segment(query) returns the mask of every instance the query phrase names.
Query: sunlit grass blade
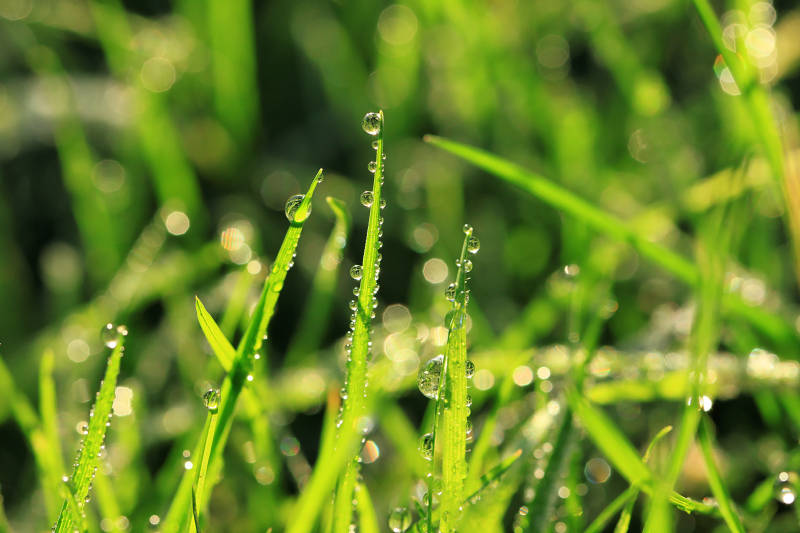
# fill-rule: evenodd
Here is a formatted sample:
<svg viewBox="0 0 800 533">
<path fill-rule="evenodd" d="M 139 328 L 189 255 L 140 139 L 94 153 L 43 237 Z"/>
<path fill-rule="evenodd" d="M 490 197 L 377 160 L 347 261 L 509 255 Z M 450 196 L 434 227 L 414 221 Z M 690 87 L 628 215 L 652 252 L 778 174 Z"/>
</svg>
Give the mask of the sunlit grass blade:
<svg viewBox="0 0 800 533">
<path fill-rule="evenodd" d="M 96 401 L 91 410 L 87 429 L 79 451 L 73 471 L 67 484 L 72 497 L 77 504 L 78 509 L 81 513 L 89 500 L 89 493 L 94 474 L 100 463 L 100 455 L 104 447 L 107 425 L 112 414 L 112 405 L 114 401 L 116 384 L 120 369 L 121 360 L 124 352 L 124 336 L 121 332 L 117 337 L 115 347 L 109 357 L 105 373 L 98 392 Z M 82 528 L 83 516 L 76 516 L 69 502 L 65 501 L 55 527 L 55 533 L 73 533 L 76 528 Z"/>
<path fill-rule="evenodd" d="M 201 328 L 215 355 L 225 371 L 229 371 L 236 355 L 236 351 L 225 336 L 221 329 L 202 303 L 199 297 L 195 297 L 195 303 L 197 318 Z"/>
<path fill-rule="evenodd" d="M 195 528 L 200 531 L 201 512 L 198 508 L 196 495 L 204 493 L 209 464 L 211 447 L 210 446 L 210 436 L 213 435 L 217 425 L 217 404 L 218 400 L 217 391 L 213 390 L 206 393 L 212 395 L 208 397 L 203 397 L 209 412 L 207 416 L 201 441 L 201 446 L 202 452 L 199 465 L 197 465 L 196 474 L 192 491 L 192 513 L 191 518 L 194 522 Z"/>
<path fill-rule="evenodd" d="M 65 471 L 63 462 L 61 440 L 59 436 L 58 423 L 57 394 L 53 375 L 54 367 L 54 354 L 52 350 L 45 350 L 40 363 L 39 388 L 39 406 L 42 433 L 45 438 L 48 455 L 49 472 L 42 478 L 48 480 L 48 486 L 44 489 L 49 515 L 48 519 L 55 520 L 57 516 L 60 500 L 58 486 L 61 482 L 58 473 Z"/>
<path fill-rule="evenodd" d="M 447 288 L 448 297 L 453 303 L 450 311 L 445 318 L 445 325 L 448 329 L 447 345 L 441 367 L 436 400 L 436 416 L 434 420 L 433 445 L 435 450 L 441 450 L 442 493 L 441 498 L 441 518 L 438 528 L 445 533 L 456 530 L 461 514 L 461 507 L 464 495 L 464 481 L 467 476 L 466 450 L 468 417 L 467 380 L 474 370 L 468 370 L 467 349 L 466 327 L 469 292 L 467 287 L 468 275 L 472 268 L 468 253 L 475 253 L 479 245 L 471 226 L 464 225 L 465 236 L 459 259 L 456 281 Z M 433 465 L 440 459 L 435 456 Z"/>
<path fill-rule="evenodd" d="M 550 519 L 556 499 L 561 476 L 569 454 L 573 432 L 573 422 L 571 410 L 567 409 L 562 419 L 553 444 L 553 450 L 551 454 L 543 476 L 536 486 L 534 499 L 529 506 L 527 532 L 545 532 L 550 524 Z"/>
<path fill-rule="evenodd" d="M 650 240 L 627 223 L 546 178 L 478 148 L 431 135 L 426 135 L 426 142 L 443 149 L 524 190 L 555 208 L 576 218 L 595 230 L 613 239 L 628 243 L 642 255 L 691 286 L 697 286 L 700 282 L 700 273 L 697 267 L 685 258 L 666 247 Z M 747 305 L 737 295 L 727 294 L 724 299 L 724 307 L 729 313 L 747 321 L 777 342 L 786 347 L 797 339 L 797 333 L 787 321 L 761 308 Z"/>
<path fill-rule="evenodd" d="M 713 439 L 709 421 L 707 417 L 703 417 L 698 429 L 698 439 L 705 463 L 710 487 L 719 504 L 721 514 L 726 524 L 731 531 L 735 533 L 744 533 L 745 530 L 735 506 L 716 466 L 713 454 Z"/>
<path fill-rule="evenodd" d="M 356 507 L 359 517 L 359 531 L 363 533 L 378 533 L 382 530 L 379 526 L 373 503 L 368 491 L 367 486 L 363 483 L 358 483 L 355 490 L 357 503 Z"/>
<path fill-rule="evenodd" d="M 371 348 L 371 323 L 377 301 L 376 296 L 380 266 L 381 229 L 383 218 L 381 214 L 385 204 L 382 193 L 384 174 L 384 120 L 383 111 L 365 115 L 362 126 L 366 133 L 374 136 L 375 160 L 369 164 L 374 171 L 372 191 L 363 191 L 362 203 L 369 206 L 370 210 L 362 264 L 354 266 L 351 275 L 360 281 L 358 295 L 352 302 L 351 332 L 352 338 L 346 367 L 345 394 L 337 440 L 343 444 L 348 441 L 350 433 L 360 433 L 359 425 L 362 417 L 366 415 L 367 379 L 367 364 Z M 353 494 L 359 465 L 354 456 L 347 466 L 337 486 L 333 509 L 334 533 L 347 533 L 351 523 Z"/>
<path fill-rule="evenodd" d="M 286 360 L 287 365 L 295 364 L 318 348 L 328 323 L 336 282 L 337 273 L 342 260 L 343 251 L 346 245 L 350 224 L 350 215 L 343 201 L 328 196 L 326 200 L 335 216 L 335 223 L 330 235 L 323 249 L 318 268 L 313 280 L 309 297 L 302 317 L 287 351 Z"/>
<path fill-rule="evenodd" d="M 322 169 L 319 169 L 303 199 L 295 198 L 287 204 L 287 216 L 290 220 L 290 224 L 269 275 L 266 280 L 259 300 L 253 312 L 247 329 L 237 348 L 230 369 L 223 382 L 221 389 L 216 426 L 211 437 L 208 465 L 209 471 L 213 472 L 225 446 L 233 421 L 233 416 L 238 399 L 253 369 L 256 353 L 260 348 L 266 335 L 268 325 L 272 317 L 288 271 L 293 264 L 293 259 L 302 231 L 304 223 L 310 214 L 313 194 L 322 177 Z M 162 524 L 162 530 L 166 533 L 184 531 L 186 527 L 186 521 L 191 505 L 191 494 L 193 475 L 192 471 L 186 471 L 166 517 Z M 197 506 L 202 514 L 214 483 L 205 482 L 203 493 L 196 493 Z M 193 457 L 198 457 L 202 449 L 199 445 L 195 450 Z"/>
</svg>

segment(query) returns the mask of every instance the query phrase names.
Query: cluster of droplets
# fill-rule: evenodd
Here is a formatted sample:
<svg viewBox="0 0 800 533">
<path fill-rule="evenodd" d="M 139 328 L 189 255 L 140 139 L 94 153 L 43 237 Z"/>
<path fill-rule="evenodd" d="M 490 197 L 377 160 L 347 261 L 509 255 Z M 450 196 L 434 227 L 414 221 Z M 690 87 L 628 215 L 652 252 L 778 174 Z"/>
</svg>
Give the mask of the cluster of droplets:
<svg viewBox="0 0 800 533">
<path fill-rule="evenodd" d="M 794 504 L 797 498 L 797 491 L 799 486 L 800 486 L 798 474 L 794 472 L 782 471 L 777 476 L 775 483 L 775 495 L 778 501 L 785 505 L 790 505 Z"/>
</svg>

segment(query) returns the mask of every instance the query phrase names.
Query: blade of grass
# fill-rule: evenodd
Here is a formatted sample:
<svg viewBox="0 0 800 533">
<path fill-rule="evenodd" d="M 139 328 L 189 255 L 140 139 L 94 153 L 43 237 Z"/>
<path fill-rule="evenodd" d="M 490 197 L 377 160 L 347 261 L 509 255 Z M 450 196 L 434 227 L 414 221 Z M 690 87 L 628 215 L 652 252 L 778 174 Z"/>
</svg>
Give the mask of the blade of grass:
<svg viewBox="0 0 800 533">
<path fill-rule="evenodd" d="M 713 455 L 713 439 L 709 421 L 707 416 L 705 416 L 699 426 L 698 439 L 705 463 L 710 487 L 719 504 L 721 514 L 726 524 L 731 531 L 735 533 L 744 533 L 745 531 L 738 513 L 734 504 L 716 466 Z"/>
<path fill-rule="evenodd" d="M 551 515 L 557 497 L 558 485 L 569 454 L 570 444 L 573 433 L 573 423 L 571 410 L 567 409 L 558 428 L 552 452 L 542 478 L 536 486 L 534 499 L 529 506 L 527 533 L 546 531 L 550 524 Z"/>
<path fill-rule="evenodd" d="M 442 483 L 440 532 L 448 533 L 456 530 L 461 514 L 461 506 L 464 495 L 464 481 L 467 476 L 466 447 L 466 438 L 468 417 L 467 398 L 467 344 L 466 339 L 467 303 L 470 295 L 467 286 L 469 269 L 464 267 L 471 262 L 467 256 L 468 251 L 473 252 L 469 245 L 473 240 L 473 227 L 465 225 L 465 236 L 457 265 L 458 269 L 455 283 L 449 289 L 454 289 L 452 309 L 445 318 L 445 324 L 448 329 L 447 343 L 441 370 L 438 393 L 436 397 L 436 411 L 433 436 L 434 451 L 437 449 L 437 438 L 441 436 L 441 459 Z"/>
<path fill-rule="evenodd" d="M 210 457 L 208 463 L 209 471 L 215 472 L 232 426 L 234 412 L 238 398 L 241 393 L 254 366 L 255 354 L 261 346 L 266 335 L 268 325 L 272 317 L 288 271 L 293 263 L 293 259 L 302 231 L 304 223 L 310 214 L 313 194 L 322 177 L 322 168 L 317 173 L 302 201 L 291 214 L 290 226 L 287 231 L 270 273 L 266 280 L 259 300 L 253 312 L 247 329 L 237 348 L 233 361 L 221 388 L 217 424 L 211 437 Z M 186 471 L 166 517 L 162 524 L 162 531 L 166 533 L 174 533 L 185 531 L 187 524 L 186 520 L 191 505 L 192 473 Z M 213 483 L 206 483 L 203 492 L 196 495 L 198 508 L 202 512 L 205 508 Z M 199 444 L 193 456 L 197 457 L 201 453 Z"/>
<path fill-rule="evenodd" d="M 326 200 L 335 216 L 336 221 L 323 250 L 318 268 L 313 280 L 310 294 L 307 301 L 303 315 L 297 327 L 293 338 L 290 342 L 285 361 L 287 366 L 293 365 L 303 361 L 303 358 L 318 348 L 328 323 L 332 301 L 335 290 L 337 273 L 342 260 L 343 251 L 347 243 L 347 237 L 350 225 L 350 215 L 343 201 L 328 196 Z"/>
<path fill-rule="evenodd" d="M 48 512 L 48 519 L 55 521 L 58 513 L 58 506 L 60 502 L 58 487 L 61 482 L 58 472 L 65 472 L 63 461 L 61 441 L 59 436 L 58 427 L 57 393 L 53 376 L 54 366 L 54 352 L 49 349 L 44 352 L 40 365 L 39 388 L 39 408 L 41 419 L 41 430 L 47 444 L 49 468 L 49 473 L 45 478 L 48 486 L 44 489 Z"/>
<path fill-rule="evenodd" d="M 522 189 L 559 210 L 577 218 L 595 230 L 616 240 L 629 243 L 642 255 L 691 286 L 699 286 L 700 274 L 698 268 L 684 257 L 657 243 L 650 241 L 637 230 L 615 216 L 606 212 L 573 193 L 539 175 L 501 158 L 480 149 L 431 135 L 425 135 L 425 141 L 451 153 L 484 170 Z M 759 307 L 749 306 L 736 295 L 726 294 L 723 302 L 726 312 L 750 323 L 781 346 L 792 346 L 796 343 L 797 333 L 788 321 Z"/>
<path fill-rule="evenodd" d="M 381 212 L 385 204 L 382 195 L 382 188 L 384 172 L 384 120 L 383 111 L 365 115 L 363 127 L 368 134 L 375 135 L 375 170 L 371 194 L 369 218 L 361 268 L 359 292 L 351 307 L 354 307 L 352 318 L 352 342 L 346 368 L 345 394 L 338 433 L 337 442 L 347 442 L 349 433 L 360 433 L 359 425 L 362 417 L 366 415 L 367 379 L 367 362 L 369 357 L 371 341 L 371 324 L 374 307 L 377 303 L 376 295 L 380 261 L 379 251 L 382 220 Z M 347 533 L 351 523 L 353 493 L 359 466 L 355 455 L 346 468 L 337 486 L 334 502 L 333 533 Z"/>
<path fill-rule="evenodd" d="M 104 377 L 97 395 L 97 399 L 90 412 L 88 429 L 79 451 L 72 474 L 69 479 L 68 484 L 69 491 L 77 504 L 78 510 L 82 513 L 89 499 L 89 492 L 94 474 L 100 463 L 100 455 L 104 447 L 104 443 L 108 422 L 112 414 L 112 405 L 114 400 L 116 383 L 124 350 L 124 335 L 120 334 L 117 338 L 117 344 L 110 355 Z M 71 533 L 83 523 L 84 519 L 80 514 L 76 516 L 69 502 L 65 500 L 55 528 L 55 533 Z"/>
<path fill-rule="evenodd" d="M 358 483 L 355 490 L 357 503 L 356 505 L 359 516 L 359 531 L 363 533 L 379 533 L 381 529 L 378 524 L 377 518 L 372 501 L 365 483 Z"/>
<path fill-rule="evenodd" d="M 230 371 L 231 367 L 236 355 L 236 351 L 205 307 L 197 295 L 195 298 L 195 305 L 198 322 L 205 336 L 218 360 L 225 371 Z"/>
</svg>

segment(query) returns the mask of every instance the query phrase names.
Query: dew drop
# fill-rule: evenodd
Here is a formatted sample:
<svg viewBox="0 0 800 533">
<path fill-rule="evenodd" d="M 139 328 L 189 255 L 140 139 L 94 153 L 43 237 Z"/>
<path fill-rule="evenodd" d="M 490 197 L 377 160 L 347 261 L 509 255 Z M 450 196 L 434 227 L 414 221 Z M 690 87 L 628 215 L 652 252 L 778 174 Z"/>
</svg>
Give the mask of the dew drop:
<svg viewBox="0 0 800 533">
<path fill-rule="evenodd" d="M 463 267 L 465 272 L 471 272 L 473 267 L 472 261 L 468 259 L 465 259 L 463 263 Z"/>
<path fill-rule="evenodd" d="M 455 301 L 456 297 L 456 285 L 452 282 L 445 290 L 445 295 L 447 299 L 448 300 L 452 302 Z"/>
<path fill-rule="evenodd" d="M 778 474 L 775 484 L 775 493 L 777 500 L 786 505 L 790 505 L 794 503 L 797 498 L 798 475 L 794 472 L 783 471 Z"/>
<path fill-rule="evenodd" d="M 372 148 L 375 150 L 377 150 L 379 145 L 379 142 L 376 140 L 374 140 L 371 144 Z"/>
<path fill-rule="evenodd" d="M 360 265 L 353 265 L 350 270 L 350 275 L 352 279 L 357 280 L 355 281 L 361 280 L 363 272 L 362 266 Z"/>
<path fill-rule="evenodd" d="M 114 324 L 109 322 L 103 328 L 101 332 L 101 337 L 103 342 L 105 346 L 112 349 L 116 348 L 119 343 L 119 339 L 120 333 L 117 328 Z M 127 329 L 124 329 L 126 336 L 127 334 Z"/>
<path fill-rule="evenodd" d="M 202 399 L 204 405 L 207 409 L 213 413 L 215 413 L 219 407 L 220 393 L 219 389 L 209 388 L 203 395 Z"/>
<path fill-rule="evenodd" d="M 411 514 L 407 508 L 403 507 L 399 507 L 392 510 L 388 519 L 388 526 L 393 533 L 404 533 L 411 525 Z"/>
<path fill-rule="evenodd" d="M 305 197 L 303 194 L 299 194 L 290 197 L 285 204 L 285 215 L 290 222 L 302 222 L 307 219 L 311 212 L 311 204 L 308 205 L 304 213 L 298 215 L 298 211 Z"/>
<path fill-rule="evenodd" d="M 371 207 L 373 203 L 374 199 L 373 192 L 370 190 L 365 190 L 360 197 L 360 202 L 363 206 L 367 207 Z"/>
<path fill-rule="evenodd" d="M 387 203 L 385 199 L 381 198 L 380 201 L 379 205 L 380 209 L 385 209 Z"/>
<path fill-rule="evenodd" d="M 444 356 L 440 354 L 428 361 L 419 371 L 417 380 L 418 388 L 423 395 L 431 399 L 436 399 L 438 395 L 439 386 L 443 363 Z"/>
<path fill-rule="evenodd" d="M 370 112 L 365 115 L 362 122 L 362 129 L 368 134 L 373 136 L 379 134 L 381 130 L 382 122 L 380 114 L 374 112 Z"/>
<path fill-rule="evenodd" d="M 445 325 L 448 329 L 452 330 L 459 329 L 463 326 L 466 314 L 463 310 L 459 309 L 453 309 L 446 314 L 445 319 Z"/>
<path fill-rule="evenodd" d="M 79 434 L 83 435 L 87 435 L 88 433 L 89 424 L 85 421 L 79 421 L 76 426 L 76 430 Z"/>
<path fill-rule="evenodd" d="M 433 457 L 434 447 L 434 438 L 432 433 L 426 433 L 420 438 L 419 445 L 419 450 L 425 460 L 432 461 Z"/>
<path fill-rule="evenodd" d="M 473 377 L 475 370 L 475 366 L 473 362 L 474 361 L 468 360 L 466 362 L 465 368 L 466 376 L 468 379 Z"/>
<path fill-rule="evenodd" d="M 369 172 L 371 173 L 375 173 L 377 169 L 377 163 L 374 161 L 369 161 L 368 165 L 367 166 Z"/>
<path fill-rule="evenodd" d="M 473 227 L 469 224 L 464 224 L 463 228 L 463 232 L 468 235 L 473 231 Z"/>
<path fill-rule="evenodd" d="M 480 247 L 480 240 L 474 236 L 470 236 L 467 242 L 467 249 L 470 253 L 475 254 L 479 251 Z"/>
</svg>

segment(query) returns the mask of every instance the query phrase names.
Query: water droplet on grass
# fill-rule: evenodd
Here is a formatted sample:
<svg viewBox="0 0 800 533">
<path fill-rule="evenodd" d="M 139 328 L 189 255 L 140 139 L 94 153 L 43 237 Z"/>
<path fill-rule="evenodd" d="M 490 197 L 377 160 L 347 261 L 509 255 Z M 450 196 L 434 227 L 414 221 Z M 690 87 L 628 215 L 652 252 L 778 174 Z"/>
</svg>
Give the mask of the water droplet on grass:
<svg viewBox="0 0 800 533">
<path fill-rule="evenodd" d="M 371 190 L 367 190 L 361 193 L 360 202 L 363 206 L 367 207 L 371 207 L 373 203 L 374 199 L 373 193 Z"/>
<path fill-rule="evenodd" d="M 425 396 L 432 399 L 437 398 L 443 363 L 443 356 L 441 354 L 429 360 L 419 372 L 417 382 L 420 392 Z"/>
<path fill-rule="evenodd" d="M 211 388 L 204 393 L 202 398 L 204 406 L 211 412 L 216 412 L 219 406 L 220 394 L 219 390 Z"/>
<path fill-rule="evenodd" d="M 452 302 L 455 301 L 456 295 L 456 285 L 452 282 L 445 290 L 445 295 L 447 299 L 448 300 Z"/>
<path fill-rule="evenodd" d="M 398 507 L 391 511 L 388 520 L 388 525 L 393 533 L 404 533 L 411 525 L 411 514 L 407 508 L 403 507 Z"/>
<path fill-rule="evenodd" d="M 434 438 L 432 433 L 426 433 L 420 438 L 419 445 L 419 449 L 424 459 L 430 461 L 433 459 L 434 445 Z"/>
<path fill-rule="evenodd" d="M 480 248 L 480 241 L 476 236 L 470 236 L 467 242 L 467 249 L 470 253 L 474 254 L 478 252 Z"/>
<path fill-rule="evenodd" d="M 463 232 L 468 235 L 473 231 L 473 227 L 469 224 L 464 224 L 463 228 Z"/>
<path fill-rule="evenodd" d="M 302 194 L 292 196 L 288 199 L 285 205 L 285 215 L 290 222 L 302 222 L 307 219 L 311 212 L 311 205 L 310 203 L 302 216 L 302 218 L 298 216 L 298 211 L 305 197 L 306 196 Z"/>
<path fill-rule="evenodd" d="M 473 361 L 467 359 L 465 369 L 467 379 L 468 378 L 472 378 L 474 374 L 475 370 L 475 366 Z"/>
<path fill-rule="evenodd" d="M 367 134 L 372 135 L 377 135 L 381 130 L 382 125 L 381 117 L 379 113 L 371 112 L 365 115 L 362 122 L 362 128 Z"/>
<path fill-rule="evenodd" d="M 362 266 L 360 265 L 353 265 L 350 270 L 350 275 L 352 279 L 357 280 L 355 281 L 361 280 L 363 272 Z"/>
<path fill-rule="evenodd" d="M 377 168 L 377 163 L 374 161 L 369 161 L 368 165 L 367 166 L 369 172 L 371 173 L 375 173 Z"/>
</svg>

